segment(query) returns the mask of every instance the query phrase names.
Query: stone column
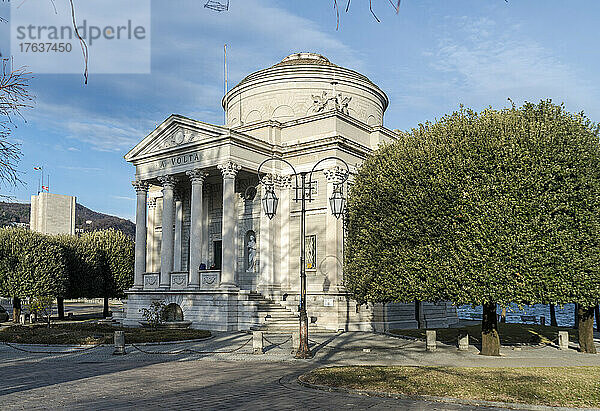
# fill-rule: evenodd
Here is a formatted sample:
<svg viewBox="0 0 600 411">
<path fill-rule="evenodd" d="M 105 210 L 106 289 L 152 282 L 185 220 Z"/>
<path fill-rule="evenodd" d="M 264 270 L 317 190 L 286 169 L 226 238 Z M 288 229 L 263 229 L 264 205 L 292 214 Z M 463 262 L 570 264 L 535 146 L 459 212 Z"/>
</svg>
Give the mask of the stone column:
<svg viewBox="0 0 600 411">
<path fill-rule="evenodd" d="M 292 178 L 295 185 L 295 179 L 291 176 L 281 176 L 279 180 L 280 192 L 280 199 L 278 207 L 279 209 L 278 213 L 280 216 L 279 220 L 280 226 L 279 233 L 280 237 L 279 246 L 280 250 L 279 273 L 279 281 L 282 288 L 289 289 L 290 285 L 289 271 L 290 269 L 290 190 L 292 186 Z"/>
<path fill-rule="evenodd" d="M 222 227 L 222 256 L 221 279 L 221 286 L 226 287 L 236 287 L 235 278 L 235 235 L 234 235 L 236 220 L 235 209 L 235 177 L 241 166 L 231 161 L 218 166 L 222 173 L 223 177 L 223 204 Z"/>
<path fill-rule="evenodd" d="M 332 291 L 337 291 L 337 288 L 342 285 L 343 277 L 342 271 L 343 267 L 343 222 L 342 218 L 338 219 L 333 216 L 329 201 L 337 184 L 341 184 L 347 172 L 344 168 L 337 166 L 323 171 L 327 181 L 327 191 L 326 234 L 326 273 L 331 283 Z M 348 194 L 344 192 L 344 195 Z"/>
<path fill-rule="evenodd" d="M 189 275 L 189 283 L 190 287 L 200 287 L 199 268 L 200 264 L 204 261 L 206 255 L 203 255 L 203 242 L 206 235 L 205 231 L 203 211 L 203 185 L 207 174 L 200 169 L 195 169 L 186 172 L 191 181 L 191 195 L 190 206 L 191 210 L 189 256 L 190 254 Z"/>
<path fill-rule="evenodd" d="M 273 273 L 274 269 L 273 252 L 274 243 L 273 234 L 273 226 L 279 218 L 280 213 L 279 204 L 273 219 L 269 219 L 264 213 L 262 209 L 262 199 L 266 194 L 267 188 L 273 186 L 274 190 L 277 177 L 271 174 L 266 174 L 261 181 L 261 205 L 259 243 L 259 270 L 258 288 L 265 294 L 268 294 L 273 284 Z"/>
<path fill-rule="evenodd" d="M 210 205 L 209 203 L 213 194 L 210 186 L 205 182 L 203 185 L 203 189 L 202 193 L 203 197 L 202 208 L 202 219 L 204 230 L 204 235 L 202 236 L 201 253 L 203 260 L 202 262 L 206 264 L 208 268 L 210 266 L 208 260 L 210 253 L 209 246 L 211 246 L 210 242 L 209 219 L 209 209 Z"/>
<path fill-rule="evenodd" d="M 183 194 L 179 191 L 174 191 L 175 207 L 175 220 L 174 227 L 175 225 L 174 238 L 174 258 L 173 271 L 180 272 L 182 267 L 182 236 L 183 214 Z"/>
<path fill-rule="evenodd" d="M 155 235 L 156 219 L 156 198 L 151 198 L 148 200 L 147 235 L 147 243 L 146 266 L 146 272 L 155 272 L 155 256 L 154 256 L 156 241 Z"/>
<path fill-rule="evenodd" d="M 161 260 L 160 287 L 168 288 L 170 285 L 170 274 L 173 268 L 174 234 L 173 222 L 174 212 L 174 189 L 176 182 L 175 177 L 167 175 L 159 178 L 163 188 L 162 234 L 161 251 Z"/>
<path fill-rule="evenodd" d="M 136 191 L 137 196 L 136 219 L 135 255 L 134 284 L 134 288 L 143 288 L 143 276 L 146 270 L 146 246 L 147 230 L 146 219 L 147 213 L 146 211 L 147 203 L 148 183 L 140 180 L 131 181 Z"/>
</svg>

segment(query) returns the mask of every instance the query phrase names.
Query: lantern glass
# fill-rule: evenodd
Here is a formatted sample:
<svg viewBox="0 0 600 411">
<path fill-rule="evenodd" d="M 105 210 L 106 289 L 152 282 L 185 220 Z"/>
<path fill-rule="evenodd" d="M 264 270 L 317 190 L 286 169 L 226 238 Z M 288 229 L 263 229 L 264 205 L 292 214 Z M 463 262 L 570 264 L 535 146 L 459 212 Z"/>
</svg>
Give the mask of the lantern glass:
<svg viewBox="0 0 600 411">
<path fill-rule="evenodd" d="M 271 219 L 275 216 L 277 208 L 278 203 L 278 199 L 274 192 L 273 187 L 267 187 L 266 192 L 262 200 L 263 209 L 268 218 Z"/>
<path fill-rule="evenodd" d="M 339 219 L 343 214 L 345 202 L 345 199 L 342 192 L 341 184 L 335 187 L 332 195 L 329 200 L 332 214 Z"/>
</svg>

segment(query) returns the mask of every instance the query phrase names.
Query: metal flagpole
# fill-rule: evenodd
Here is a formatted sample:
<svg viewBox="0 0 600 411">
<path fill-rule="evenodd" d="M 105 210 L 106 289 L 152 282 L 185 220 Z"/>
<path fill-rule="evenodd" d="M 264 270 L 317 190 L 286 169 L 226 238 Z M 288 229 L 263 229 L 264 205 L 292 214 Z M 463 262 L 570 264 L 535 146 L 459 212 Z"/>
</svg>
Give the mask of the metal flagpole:
<svg viewBox="0 0 600 411">
<path fill-rule="evenodd" d="M 224 96 L 227 94 L 228 90 L 228 80 L 227 59 L 227 44 L 224 44 Z M 224 124 L 226 124 L 226 116 L 227 110 L 225 105 L 224 110 Z"/>
</svg>

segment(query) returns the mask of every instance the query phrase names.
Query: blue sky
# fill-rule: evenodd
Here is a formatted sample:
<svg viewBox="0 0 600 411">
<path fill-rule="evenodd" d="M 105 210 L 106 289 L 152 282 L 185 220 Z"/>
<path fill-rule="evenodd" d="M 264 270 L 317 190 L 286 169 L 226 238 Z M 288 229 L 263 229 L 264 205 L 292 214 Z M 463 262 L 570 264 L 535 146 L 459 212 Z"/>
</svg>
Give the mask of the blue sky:
<svg viewBox="0 0 600 411">
<path fill-rule="evenodd" d="M 403 0 L 397 16 L 386 0 L 372 0 L 381 24 L 370 16 L 367 1 L 352 1 L 349 13 L 340 14 L 340 27 L 337 32 L 333 0 L 232 0 L 229 12 L 217 13 L 203 8 L 204 0 L 153 0 L 152 5 L 152 60 L 151 75 L 91 75 L 87 87 L 79 75 L 36 75 L 30 87 L 36 98 L 35 107 L 23 113 L 28 123 L 19 122 L 12 138 L 22 144 L 23 158 L 19 166 L 26 185 L 15 189 L 2 188 L 1 192 L 26 202 L 36 192 L 38 177 L 32 166 L 43 164 L 51 176 L 51 192 L 76 195 L 80 203 L 94 210 L 133 219 L 135 212 L 135 195 L 130 183 L 135 169 L 123 160 L 123 155 L 172 112 L 221 125 L 223 117 L 220 101 L 223 91 L 223 44 L 227 42 L 230 86 L 251 72 L 272 65 L 293 52 L 308 51 L 321 53 L 337 64 L 360 71 L 381 87 L 392 101 L 383 121 L 388 128 L 408 129 L 427 120 L 433 120 L 463 104 L 477 110 L 488 106 L 505 107 L 509 98 L 518 103 L 548 98 L 565 103 L 570 111 L 585 111 L 594 121 L 600 121 L 599 63 L 597 18 L 600 14 L 600 5 L 597 1 L 517 0 Z M 0 49 L 5 56 L 8 46 L 8 25 L 0 24 Z M 7 6 L 0 2 L 0 16 L 6 16 Z"/>
</svg>

